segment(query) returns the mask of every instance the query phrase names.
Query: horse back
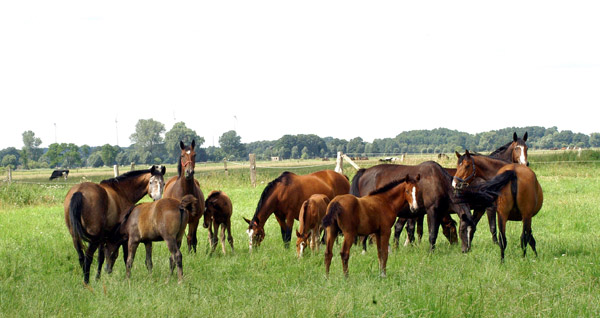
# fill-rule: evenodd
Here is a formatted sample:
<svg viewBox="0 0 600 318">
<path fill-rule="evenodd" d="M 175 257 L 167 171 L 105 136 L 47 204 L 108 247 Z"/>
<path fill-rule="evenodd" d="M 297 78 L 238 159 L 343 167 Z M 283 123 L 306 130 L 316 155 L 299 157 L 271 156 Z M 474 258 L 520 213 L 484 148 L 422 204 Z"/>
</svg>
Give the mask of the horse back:
<svg viewBox="0 0 600 318">
<path fill-rule="evenodd" d="M 309 175 L 307 176 L 312 176 L 316 177 L 320 179 L 332 188 L 333 192 L 333 196 L 344 194 L 348 194 L 350 191 L 350 184 L 347 178 L 341 174 L 336 172 L 332 170 L 322 170 Z"/>
<path fill-rule="evenodd" d="M 127 221 L 127 230 L 130 236 L 136 238 L 141 241 L 159 241 L 163 240 L 167 237 L 176 236 L 184 231 L 188 217 L 186 213 L 179 210 L 180 201 L 174 198 L 164 198 L 153 202 L 142 203 L 136 206 L 131 213 Z"/>
<path fill-rule="evenodd" d="M 512 182 L 503 188 L 499 200 L 499 205 L 503 200 L 507 204 L 513 206 L 509 219 L 514 220 L 520 220 L 524 217 L 532 217 L 536 215 L 542 207 L 543 201 L 543 194 L 541 186 L 538 181 L 535 173 L 526 165 L 514 164 L 507 164 L 498 171 L 498 176 L 506 171 L 511 170 L 515 171 L 516 177 L 516 187 Z"/>
</svg>

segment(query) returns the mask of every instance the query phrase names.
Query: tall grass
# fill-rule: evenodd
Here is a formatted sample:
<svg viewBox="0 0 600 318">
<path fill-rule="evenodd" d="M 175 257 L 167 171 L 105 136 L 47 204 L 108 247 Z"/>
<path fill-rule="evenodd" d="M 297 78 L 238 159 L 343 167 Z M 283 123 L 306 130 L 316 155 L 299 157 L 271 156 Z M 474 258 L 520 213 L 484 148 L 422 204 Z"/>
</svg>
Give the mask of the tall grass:
<svg viewBox="0 0 600 318">
<path fill-rule="evenodd" d="M 507 229 L 508 246 L 504 264 L 500 263 L 499 248 L 491 242 L 486 220 L 479 224 L 471 253 L 463 254 L 458 246 L 451 246 L 443 237 L 439 238 L 436 251 L 430 254 L 426 240 L 420 244 L 392 251 L 388 263 L 388 278 L 379 278 L 375 248 L 371 247 L 364 256 L 356 246 L 352 248 L 349 265 L 350 277 L 344 280 L 338 252 L 341 246 L 335 245 L 330 278 L 325 280 L 322 252 L 306 253 L 304 258 L 296 259 L 294 249 L 284 250 L 278 225 L 273 217 L 266 223 L 266 237 L 260 248 L 250 254 L 243 216 L 251 218 L 264 185 L 284 170 L 260 169 L 258 187 L 249 186 L 249 172 L 245 169 L 230 169 L 227 177 L 223 171 L 196 171 L 205 194 L 214 189 L 224 190 L 231 197 L 234 206 L 233 229 L 236 253 L 207 255 L 208 243 L 205 230 L 201 228 L 198 254 L 188 254 L 184 243 L 184 282 L 177 285 L 177 276 L 168 272 L 168 252 L 164 243 L 154 243 L 154 271 L 149 275 L 144 264 L 144 248 L 138 249 L 131 279 L 126 281 L 122 256 L 111 276 L 104 273 L 100 280 L 92 280 L 89 288 L 83 287 L 81 270 L 64 222 L 62 199 L 68 189 L 22 188 L 7 190 L 16 193 L 31 191 L 41 197 L 57 196 L 47 203 L 22 199 L 19 204 L 3 203 L 0 209 L 0 317 L 42 316 L 124 316 L 128 317 L 163 316 L 264 317 L 300 316 L 305 317 L 435 317 L 461 316 L 474 317 L 594 317 L 600 315 L 600 268 L 598 258 L 600 220 L 597 216 L 599 203 L 600 167 L 591 165 L 533 165 L 544 190 L 544 206 L 532 222 L 539 255 L 536 259 L 531 251 L 523 259 L 519 243 L 521 223 L 509 222 Z"/>
</svg>

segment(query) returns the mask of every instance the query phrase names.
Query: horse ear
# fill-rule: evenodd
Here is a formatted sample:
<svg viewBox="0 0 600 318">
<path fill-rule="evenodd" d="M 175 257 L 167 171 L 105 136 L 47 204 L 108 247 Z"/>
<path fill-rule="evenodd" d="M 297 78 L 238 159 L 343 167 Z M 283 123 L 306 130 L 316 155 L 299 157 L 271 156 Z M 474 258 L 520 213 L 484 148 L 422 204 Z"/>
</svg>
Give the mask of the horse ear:
<svg viewBox="0 0 600 318">
<path fill-rule="evenodd" d="M 184 145 L 183 141 L 180 141 L 180 149 L 183 150 L 185 149 L 185 145 Z"/>
<path fill-rule="evenodd" d="M 527 141 L 528 135 L 528 134 L 526 131 L 523 137 L 523 141 Z"/>
<path fill-rule="evenodd" d="M 195 139 L 193 139 L 191 143 L 191 148 L 194 149 L 195 147 Z"/>
<path fill-rule="evenodd" d="M 302 238 L 302 236 L 298 231 L 297 229 L 296 231 L 296 235 L 298 238 Z"/>
<path fill-rule="evenodd" d="M 416 181 L 419 181 L 420 179 L 420 174 L 421 173 L 417 174 L 416 179 Z"/>
<path fill-rule="evenodd" d="M 458 159 L 459 157 L 459 160 L 461 156 L 460 153 L 459 154 L 456 150 L 455 153 Z"/>
<path fill-rule="evenodd" d="M 161 174 L 164 175 L 165 175 L 166 171 L 166 166 L 162 165 L 161 166 Z"/>
<path fill-rule="evenodd" d="M 470 152 L 469 154 L 468 148 L 465 152 L 465 156 L 470 157 Z"/>
<path fill-rule="evenodd" d="M 513 134 L 513 140 L 515 143 L 518 139 L 518 137 L 515 131 Z"/>
<path fill-rule="evenodd" d="M 244 217 L 243 218 L 250 226 L 251 222 L 249 219 L 248 219 Z"/>
</svg>

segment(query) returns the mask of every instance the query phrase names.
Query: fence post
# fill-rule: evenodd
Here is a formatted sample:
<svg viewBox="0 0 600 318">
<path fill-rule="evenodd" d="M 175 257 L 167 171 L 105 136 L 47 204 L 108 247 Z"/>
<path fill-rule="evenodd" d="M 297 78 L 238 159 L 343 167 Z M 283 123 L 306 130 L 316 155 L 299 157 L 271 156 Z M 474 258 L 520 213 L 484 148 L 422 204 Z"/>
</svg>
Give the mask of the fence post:
<svg viewBox="0 0 600 318">
<path fill-rule="evenodd" d="M 119 170 L 118 165 L 114 165 L 113 168 L 114 172 L 114 176 L 116 177 L 119 176 Z"/>
<path fill-rule="evenodd" d="M 228 176 L 227 160 L 227 159 L 228 158 L 224 158 L 223 160 L 224 164 L 225 176 Z"/>
<path fill-rule="evenodd" d="M 136 170 L 135 169 L 135 162 L 131 162 L 131 166 L 130 171 Z"/>
<path fill-rule="evenodd" d="M 250 175 L 251 183 L 253 187 L 256 187 L 256 159 L 255 154 L 249 154 L 250 166 Z"/>
<path fill-rule="evenodd" d="M 12 170 L 9 164 L 8 169 L 8 183 L 11 184 L 12 182 Z"/>
<path fill-rule="evenodd" d="M 347 155 L 343 154 L 342 157 L 344 160 L 354 167 L 357 171 L 360 170 L 360 167 L 350 159 Z"/>
<path fill-rule="evenodd" d="M 335 172 L 342 174 L 343 174 L 343 165 L 342 152 L 338 152 L 337 154 L 336 165 Z"/>
</svg>

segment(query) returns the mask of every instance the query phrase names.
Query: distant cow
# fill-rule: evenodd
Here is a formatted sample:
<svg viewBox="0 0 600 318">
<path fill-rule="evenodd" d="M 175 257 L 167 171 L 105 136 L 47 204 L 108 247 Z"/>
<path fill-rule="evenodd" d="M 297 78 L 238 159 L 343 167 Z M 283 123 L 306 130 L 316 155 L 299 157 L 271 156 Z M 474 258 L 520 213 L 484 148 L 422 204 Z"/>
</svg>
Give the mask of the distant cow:
<svg viewBox="0 0 600 318">
<path fill-rule="evenodd" d="M 52 180 L 63 176 L 66 181 L 69 173 L 69 170 L 67 169 L 62 169 L 64 170 L 58 169 L 56 171 L 55 169 L 49 179 L 50 180 Z"/>
</svg>

